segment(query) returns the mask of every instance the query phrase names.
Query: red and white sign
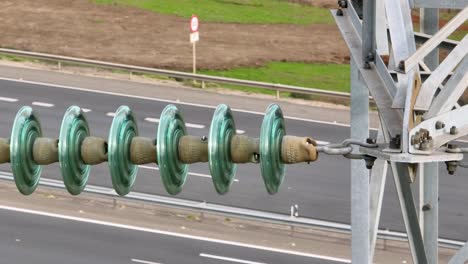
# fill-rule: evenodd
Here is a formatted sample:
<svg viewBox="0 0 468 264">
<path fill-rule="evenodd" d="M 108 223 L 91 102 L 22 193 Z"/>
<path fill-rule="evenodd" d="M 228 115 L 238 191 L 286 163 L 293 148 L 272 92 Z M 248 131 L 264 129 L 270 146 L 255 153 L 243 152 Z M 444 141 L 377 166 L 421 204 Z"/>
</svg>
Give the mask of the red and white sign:
<svg viewBox="0 0 468 264">
<path fill-rule="evenodd" d="M 198 32 L 199 28 L 199 20 L 197 16 L 196 15 L 192 15 L 190 22 L 190 29 L 191 33 Z"/>
</svg>

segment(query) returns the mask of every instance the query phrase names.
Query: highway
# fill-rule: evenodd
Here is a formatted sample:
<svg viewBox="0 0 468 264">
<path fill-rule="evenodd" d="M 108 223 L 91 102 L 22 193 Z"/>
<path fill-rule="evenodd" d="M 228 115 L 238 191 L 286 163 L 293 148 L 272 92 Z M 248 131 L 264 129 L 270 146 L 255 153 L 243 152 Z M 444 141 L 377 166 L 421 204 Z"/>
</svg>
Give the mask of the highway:
<svg viewBox="0 0 468 264">
<path fill-rule="evenodd" d="M 347 263 L 346 260 L 316 255 L 311 255 L 259 247 L 250 245 L 167 232 L 151 229 L 145 229 L 103 222 L 90 221 L 78 218 L 62 218 L 46 214 L 5 210 L 0 207 L 0 247 L 1 263 L 20 263 L 53 264 L 63 263 L 84 264 L 92 263 L 107 264 L 174 264 L 187 263 L 194 264 L 211 263 L 278 264 L 289 263 L 294 264 L 309 263 L 316 264 L 321 263 L 326 264 Z"/>
<path fill-rule="evenodd" d="M 299 204 L 299 215 L 338 222 L 349 223 L 350 215 L 350 187 L 349 160 L 342 157 L 321 155 L 316 163 L 288 166 L 286 179 L 277 195 L 267 195 L 260 173 L 258 164 L 239 165 L 236 179 L 230 192 L 223 196 L 217 194 L 212 186 L 207 163 L 190 165 L 190 174 L 182 192 L 178 197 L 248 208 L 283 213 L 288 213 L 292 204 Z M 38 111 L 45 137 L 58 137 L 61 120 L 66 108 L 72 105 L 78 105 L 88 110 L 87 116 L 92 135 L 107 138 L 112 119 L 112 113 L 121 105 L 127 105 L 135 111 L 141 136 L 156 138 L 157 126 L 154 122 L 169 102 L 165 100 L 159 100 L 157 94 L 148 98 L 140 98 L 93 92 L 76 89 L 65 89 L 61 87 L 30 82 L 0 79 L 0 136 L 8 137 L 16 113 L 22 105 L 31 105 Z M 440 232 L 442 237 L 463 240 L 468 239 L 468 229 L 466 228 L 468 207 L 466 191 L 468 187 L 467 170 L 459 168 L 455 176 L 448 176 L 442 163 L 440 167 L 441 178 L 440 191 Z M 287 134 L 302 136 L 311 136 L 323 142 L 338 142 L 349 137 L 349 127 L 316 121 L 312 119 L 286 119 Z M 210 105 L 175 102 L 182 112 L 186 122 L 191 124 L 188 128 L 189 134 L 200 136 L 207 135 L 215 105 L 223 101 L 213 100 Z M 384 200 L 380 227 L 403 231 L 404 227 L 391 175 L 389 175 Z M 168 195 L 165 191 L 155 165 L 141 167 L 134 188 L 138 192 Z M 237 129 L 251 136 L 258 137 L 263 116 L 251 111 L 234 111 Z M 106 163 L 92 167 L 89 184 L 111 187 L 111 182 Z M 61 179 L 58 165 L 51 165 L 44 168 L 43 177 Z M 8 165 L 1 165 L 0 170 L 11 171 Z M 123 85 L 128 85 L 128 93 L 133 83 L 122 81 Z M 86 76 L 88 85 L 92 87 L 93 79 Z M 229 95 L 231 101 L 236 95 Z M 95 80 L 101 84 L 106 81 Z M 263 112 L 264 108 L 257 111 Z"/>
</svg>

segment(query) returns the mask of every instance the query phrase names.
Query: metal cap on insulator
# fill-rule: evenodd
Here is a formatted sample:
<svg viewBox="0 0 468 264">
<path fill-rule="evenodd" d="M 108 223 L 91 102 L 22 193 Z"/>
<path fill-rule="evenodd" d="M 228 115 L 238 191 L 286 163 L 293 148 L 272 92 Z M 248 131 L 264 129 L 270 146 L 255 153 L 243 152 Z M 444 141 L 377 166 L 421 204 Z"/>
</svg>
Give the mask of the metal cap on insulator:
<svg viewBox="0 0 468 264">
<path fill-rule="evenodd" d="M 312 139 L 308 137 L 284 136 L 282 141 L 281 154 L 282 161 L 286 164 L 292 164 L 304 162 L 309 162 L 317 160 L 318 156 L 318 152 L 316 148 L 316 142 Z"/>
<path fill-rule="evenodd" d="M 208 162 L 208 142 L 205 137 L 187 136 L 182 136 L 179 141 L 178 148 L 178 154 L 180 161 L 186 164 L 190 164 L 200 162 Z"/>
<path fill-rule="evenodd" d="M 58 139 L 46 138 L 38 138 L 34 141 L 33 148 L 33 158 L 36 163 L 40 165 L 48 165 L 59 161 L 58 152 L 58 144 L 59 140 Z"/>
<path fill-rule="evenodd" d="M 132 138 L 130 149 L 130 160 L 135 164 L 139 165 L 153 163 L 157 163 L 157 152 L 156 147 L 155 140 L 149 138 L 141 137 L 136 136 Z"/>
<path fill-rule="evenodd" d="M 234 135 L 232 138 L 230 148 L 231 146 L 231 156 L 232 162 L 237 163 L 247 163 L 251 162 L 258 163 L 259 147 L 259 138 L 252 138 L 245 135 Z"/>
<path fill-rule="evenodd" d="M 96 165 L 104 162 L 108 160 L 108 145 L 106 140 L 102 138 L 94 137 L 86 137 L 83 141 L 81 147 L 81 157 L 84 163 L 88 165 Z"/>
<path fill-rule="evenodd" d="M 10 162 L 10 149 L 9 140 L 5 138 L 0 138 L 0 164 L 6 163 Z"/>
</svg>

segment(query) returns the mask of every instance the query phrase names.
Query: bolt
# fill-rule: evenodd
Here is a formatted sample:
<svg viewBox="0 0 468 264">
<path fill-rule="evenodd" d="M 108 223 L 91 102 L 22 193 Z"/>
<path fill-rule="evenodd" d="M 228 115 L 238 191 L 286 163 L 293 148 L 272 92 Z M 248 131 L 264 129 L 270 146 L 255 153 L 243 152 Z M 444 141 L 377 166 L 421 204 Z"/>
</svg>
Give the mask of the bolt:
<svg viewBox="0 0 468 264">
<path fill-rule="evenodd" d="M 373 53 L 369 53 L 366 57 L 367 61 L 369 61 L 370 62 L 375 60 L 374 54 Z"/>
<path fill-rule="evenodd" d="M 371 67 L 369 61 L 366 60 L 364 63 L 364 64 L 363 68 L 369 70 L 367 69 L 371 69 Z"/>
<path fill-rule="evenodd" d="M 371 159 L 373 158 L 369 159 L 365 159 L 366 168 L 369 170 L 371 170 L 372 169 L 374 165 L 375 159 Z"/>
<path fill-rule="evenodd" d="M 458 162 L 456 161 L 447 161 L 445 162 L 446 164 L 446 168 L 448 172 L 450 175 L 454 175 L 455 172 L 457 168 L 458 164 Z"/>
<path fill-rule="evenodd" d="M 423 204 L 422 211 L 428 211 L 432 209 L 432 205 L 430 204 L 425 204 L 424 206 Z"/>
<path fill-rule="evenodd" d="M 454 135 L 458 134 L 458 130 L 456 126 L 452 126 L 450 129 L 450 135 Z"/>
<path fill-rule="evenodd" d="M 401 71 L 405 71 L 405 65 L 404 61 L 400 61 L 398 67 Z"/>
<path fill-rule="evenodd" d="M 436 130 L 437 129 L 441 129 L 445 128 L 445 124 L 443 122 L 439 121 L 437 121 L 435 125 Z"/>
<path fill-rule="evenodd" d="M 376 139 L 372 138 L 367 138 L 366 141 L 367 144 L 376 144 Z"/>
<path fill-rule="evenodd" d="M 397 149 L 400 148 L 401 144 L 401 137 L 399 134 L 397 135 L 390 140 L 390 142 L 389 147 L 393 149 Z"/>
<path fill-rule="evenodd" d="M 339 0 L 338 3 L 339 7 L 343 8 L 347 8 L 347 1 L 345 0 Z"/>
<path fill-rule="evenodd" d="M 339 16 L 343 16 L 343 12 L 342 9 L 338 9 L 336 12 L 336 15 Z"/>
<path fill-rule="evenodd" d="M 453 144 L 447 144 L 447 148 L 449 149 L 453 149 L 452 150 L 457 148 L 457 146 Z"/>
<path fill-rule="evenodd" d="M 208 138 L 206 136 L 202 136 L 201 140 L 204 142 L 207 141 Z"/>
</svg>

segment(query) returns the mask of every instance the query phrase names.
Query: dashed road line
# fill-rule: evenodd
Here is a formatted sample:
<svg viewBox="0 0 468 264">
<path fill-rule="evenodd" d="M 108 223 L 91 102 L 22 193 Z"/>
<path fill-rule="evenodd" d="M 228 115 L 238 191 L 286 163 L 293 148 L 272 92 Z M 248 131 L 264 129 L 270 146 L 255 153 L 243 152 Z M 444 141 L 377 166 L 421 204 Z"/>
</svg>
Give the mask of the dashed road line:
<svg viewBox="0 0 468 264">
<path fill-rule="evenodd" d="M 82 111 L 86 113 L 90 112 L 93 110 L 85 108 L 81 108 Z"/>
<path fill-rule="evenodd" d="M 249 264 L 267 264 L 265 263 L 246 260 L 234 258 L 220 256 L 208 254 L 202 253 L 200 253 L 199 256 L 201 257 L 213 259 L 219 260 L 223 260 L 225 261 L 238 263 Z"/>
<path fill-rule="evenodd" d="M 131 259 L 132 262 L 146 264 L 161 264 L 163 263 L 149 261 L 137 259 Z"/>
<path fill-rule="evenodd" d="M 188 172 L 188 176 L 189 175 L 200 177 L 207 178 L 212 178 L 211 175 L 203 174 L 202 173 Z M 152 170 L 158 170 L 159 172 L 159 168 L 157 167 L 143 165 L 139 165 L 140 168 Z M 237 179 L 233 179 L 234 182 L 239 182 L 239 180 Z"/>
<path fill-rule="evenodd" d="M 107 115 L 105 116 L 114 117 L 115 115 L 115 113 L 113 112 L 109 112 L 105 114 Z"/>
<path fill-rule="evenodd" d="M 4 97 L 0 97 L 0 101 L 11 102 L 16 102 L 19 100 L 15 98 Z"/>
<path fill-rule="evenodd" d="M 54 104 L 50 103 L 40 102 L 35 102 L 37 101 L 33 102 L 32 101 L 32 105 L 44 107 L 49 107 L 47 108 L 54 107 Z"/>
<path fill-rule="evenodd" d="M 186 127 L 201 129 L 205 128 L 205 126 L 204 125 L 188 123 L 185 123 Z M 160 119 L 156 118 L 150 118 L 148 117 L 144 119 L 146 121 L 152 123 L 159 123 Z"/>
</svg>

